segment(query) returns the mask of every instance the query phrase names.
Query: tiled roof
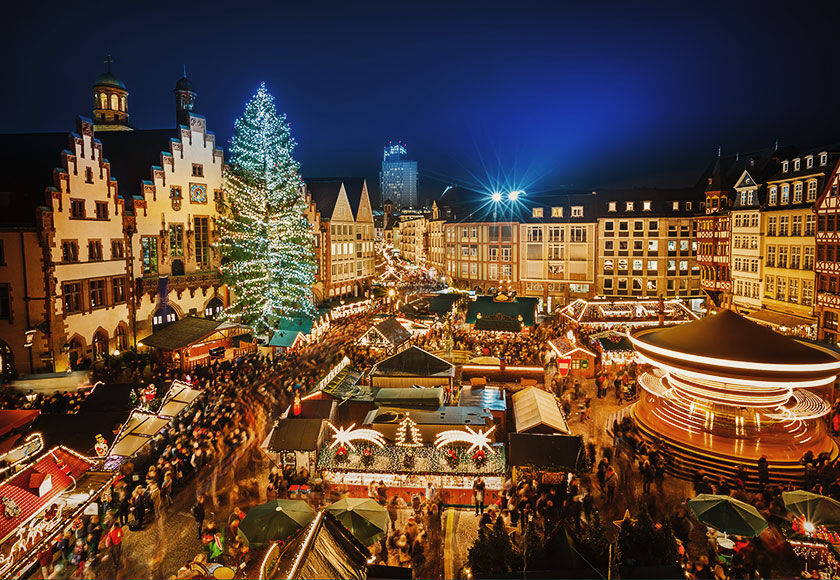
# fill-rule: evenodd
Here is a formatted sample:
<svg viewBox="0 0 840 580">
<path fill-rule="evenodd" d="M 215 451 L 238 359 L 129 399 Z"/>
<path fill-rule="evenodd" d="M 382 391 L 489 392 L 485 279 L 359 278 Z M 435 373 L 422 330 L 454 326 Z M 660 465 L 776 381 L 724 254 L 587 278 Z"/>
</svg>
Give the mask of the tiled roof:
<svg viewBox="0 0 840 580">
<path fill-rule="evenodd" d="M 92 467 L 91 463 L 62 448 L 58 447 L 47 453 L 32 465 L 19 472 L 8 481 L 0 486 L 0 497 L 12 499 L 20 509 L 20 514 L 15 518 L 0 517 L 0 541 L 5 541 L 21 525 L 26 522 L 49 505 L 54 498 L 70 486 L 84 473 Z M 30 489 L 30 479 L 39 473 L 45 475 L 50 475 L 52 480 L 50 490 L 43 495 L 39 497 L 36 490 Z M 64 463 L 65 469 L 60 468 L 57 459 Z"/>
<path fill-rule="evenodd" d="M 170 141 L 179 137 L 174 128 L 169 129 L 122 131 L 103 131 L 96 133 L 96 138 L 102 143 L 103 157 L 111 163 L 111 176 L 117 179 L 120 198 L 129 200 L 133 197 L 143 197 L 142 181 L 152 181 L 152 167 L 161 165 L 161 152 L 170 152 Z"/>
</svg>

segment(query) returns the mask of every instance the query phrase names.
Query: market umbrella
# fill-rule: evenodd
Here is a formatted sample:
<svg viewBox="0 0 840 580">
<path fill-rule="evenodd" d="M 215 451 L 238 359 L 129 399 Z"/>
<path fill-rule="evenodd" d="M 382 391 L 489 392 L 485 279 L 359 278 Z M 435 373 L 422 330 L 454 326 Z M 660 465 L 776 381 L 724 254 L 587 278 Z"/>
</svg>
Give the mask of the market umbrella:
<svg viewBox="0 0 840 580">
<path fill-rule="evenodd" d="M 728 496 L 708 494 L 701 494 L 687 502 L 689 507 L 701 523 L 725 533 L 740 536 L 753 537 L 758 535 L 768 526 L 767 522 L 753 506 Z"/>
<path fill-rule="evenodd" d="M 354 498 L 344 498 L 326 507 L 325 511 L 336 517 L 364 546 L 371 546 L 385 536 L 390 525 L 390 518 L 386 509 L 372 499 Z"/>
<path fill-rule="evenodd" d="M 796 515 L 802 516 L 808 521 L 815 524 L 840 524 L 840 502 L 828 497 L 802 490 L 783 492 L 782 497 L 786 508 L 792 513 Z"/>
<path fill-rule="evenodd" d="M 252 508 L 248 512 L 240 524 L 239 531 L 246 539 L 250 547 L 259 547 L 278 540 L 286 541 L 311 522 L 315 517 L 316 513 L 305 501 L 277 499 Z"/>
</svg>

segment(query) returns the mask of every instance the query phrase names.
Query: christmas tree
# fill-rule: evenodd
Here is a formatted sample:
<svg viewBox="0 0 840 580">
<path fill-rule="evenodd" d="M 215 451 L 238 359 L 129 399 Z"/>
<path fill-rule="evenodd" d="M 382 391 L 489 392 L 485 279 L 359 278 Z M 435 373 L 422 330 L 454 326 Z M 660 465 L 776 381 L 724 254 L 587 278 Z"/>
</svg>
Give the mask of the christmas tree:
<svg viewBox="0 0 840 580">
<path fill-rule="evenodd" d="M 225 175 L 225 200 L 227 212 L 219 218 L 220 237 L 217 246 L 225 257 L 221 269 L 232 296 L 226 317 L 250 326 L 259 334 L 272 335 L 283 318 L 314 317 L 315 311 L 311 296 L 315 270 L 313 233 L 305 214 L 307 208 L 303 196 L 298 164 L 292 156 L 295 143 L 284 115 L 278 114 L 273 98 L 263 83 L 245 107 L 245 113 L 237 120 L 229 151 L 229 169 Z"/>
</svg>

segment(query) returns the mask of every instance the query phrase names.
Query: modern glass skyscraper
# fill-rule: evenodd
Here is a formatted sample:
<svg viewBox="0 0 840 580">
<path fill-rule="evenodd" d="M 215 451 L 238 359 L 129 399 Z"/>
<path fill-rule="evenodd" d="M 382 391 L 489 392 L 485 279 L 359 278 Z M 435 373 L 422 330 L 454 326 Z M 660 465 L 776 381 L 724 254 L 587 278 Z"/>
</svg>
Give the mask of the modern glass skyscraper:
<svg viewBox="0 0 840 580">
<path fill-rule="evenodd" d="M 405 159 L 407 152 L 405 146 L 400 143 L 390 143 L 384 149 L 383 161 L 380 176 L 380 186 L 382 201 L 391 200 L 397 208 L 418 207 L 418 191 L 417 162 Z"/>
</svg>

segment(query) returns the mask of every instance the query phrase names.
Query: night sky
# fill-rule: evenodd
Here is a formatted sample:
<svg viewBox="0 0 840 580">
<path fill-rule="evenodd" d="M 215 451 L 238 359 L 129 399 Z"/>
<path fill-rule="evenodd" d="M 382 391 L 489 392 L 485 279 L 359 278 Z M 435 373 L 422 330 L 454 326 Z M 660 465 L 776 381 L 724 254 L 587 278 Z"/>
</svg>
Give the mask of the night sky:
<svg viewBox="0 0 840 580">
<path fill-rule="evenodd" d="M 693 184 L 721 145 L 724 154 L 754 150 L 779 143 L 810 147 L 840 141 L 840 27 L 840 3 L 659 2 L 655 3 L 615 2 L 535 3 L 525 2 L 278 2 L 33 2 L 4 7 L 6 22 L 0 41 L 4 56 L 4 90 L 0 91 L 0 132 L 70 131 L 77 115 L 91 116 L 93 79 L 104 70 L 103 57 L 110 52 L 115 60 L 114 71 L 128 85 L 131 121 L 137 128 L 160 128 L 174 124 L 172 89 L 185 64 L 198 93 L 198 107 L 222 142 L 229 138 L 233 121 L 261 81 L 265 81 L 290 121 L 305 176 L 363 175 L 376 184 L 382 148 L 390 140 L 402 140 L 420 165 L 421 189 L 426 197 L 442 190 L 445 182 L 479 188 L 499 181 L 535 192 L 562 186 L 584 189 L 638 185 L 679 186 Z"/>
</svg>

